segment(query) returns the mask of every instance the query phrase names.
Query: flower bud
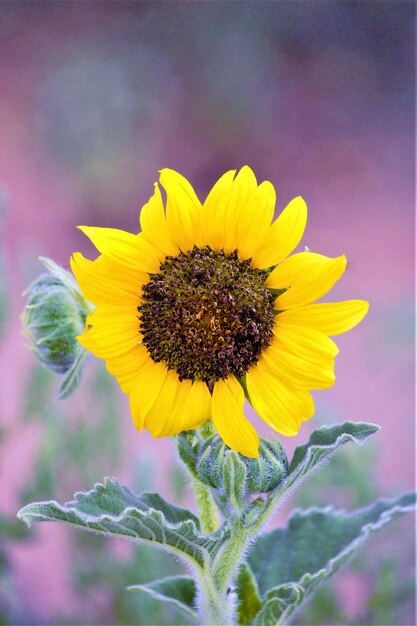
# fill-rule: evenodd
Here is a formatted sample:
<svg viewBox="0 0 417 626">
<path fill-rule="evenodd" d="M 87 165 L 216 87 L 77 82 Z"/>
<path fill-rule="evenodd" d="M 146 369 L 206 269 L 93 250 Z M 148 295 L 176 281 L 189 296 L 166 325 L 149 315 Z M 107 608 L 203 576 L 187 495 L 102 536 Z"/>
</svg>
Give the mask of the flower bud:
<svg viewBox="0 0 417 626">
<path fill-rule="evenodd" d="M 259 457 L 255 459 L 247 459 L 248 490 L 254 493 L 263 492 L 269 492 L 276 488 L 283 480 L 287 474 L 289 464 L 283 447 L 277 438 L 272 441 L 262 438 L 260 440 Z"/>
<path fill-rule="evenodd" d="M 73 366 L 80 353 L 83 349 L 76 339 L 77 335 L 81 334 L 84 328 L 89 306 L 81 294 L 72 276 L 65 270 L 48 259 L 40 259 L 51 273 L 41 275 L 26 289 L 27 303 L 22 315 L 24 333 L 30 341 L 30 346 L 40 361 L 53 371 L 60 374 L 68 372 Z"/>
<path fill-rule="evenodd" d="M 240 457 L 246 468 L 246 489 L 248 493 L 263 493 L 272 491 L 283 481 L 288 471 L 288 461 L 284 449 L 277 439 L 272 441 L 260 438 L 259 457 L 255 459 L 242 456 Z M 222 488 L 222 468 L 228 448 L 216 434 L 211 438 L 203 442 L 197 454 L 196 470 L 200 478 L 207 484 L 215 488 Z"/>
</svg>

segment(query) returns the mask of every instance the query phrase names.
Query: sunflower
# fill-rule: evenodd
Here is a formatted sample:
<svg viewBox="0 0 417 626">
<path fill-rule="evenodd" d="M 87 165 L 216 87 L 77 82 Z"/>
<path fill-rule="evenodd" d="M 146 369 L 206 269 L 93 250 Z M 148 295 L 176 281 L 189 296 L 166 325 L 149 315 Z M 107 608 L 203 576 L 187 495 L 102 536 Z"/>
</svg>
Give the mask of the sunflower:
<svg viewBox="0 0 417 626">
<path fill-rule="evenodd" d="M 239 172 L 229 171 L 218 180 L 202 205 L 186 178 L 170 169 L 162 169 L 159 181 L 166 193 L 166 211 L 159 186 L 155 182 L 154 193 L 140 213 L 140 234 L 133 234 L 117 229 L 79 226 L 101 253 L 93 262 L 75 252 L 71 260 L 72 269 L 84 296 L 97 307 L 88 318 L 85 331 L 78 339 L 85 348 L 106 362 L 108 371 L 116 377 L 123 391 L 128 394 L 133 421 L 140 432 L 144 427 L 155 437 L 174 435 L 188 429 L 195 429 L 211 418 L 225 444 L 248 457 L 258 457 L 259 439 L 256 430 L 243 413 L 245 396 L 262 419 L 277 432 L 287 436 L 296 435 L 302 422 L 314 416 L 314 403 L 309 390 L 329 388 L 334 382 L 334 360 L 339 350 L 330 337 L 349 330 L 365 316 L 369 303 L 360 300 L 312 304 L 328 292 L 345 271 L 346 257 L 331 258 L 307 251 L 289 256 L 302 238 L 307 218 L 307 206 L 301 197 L 294 198 L 274 222 L 275 192 L 271 182 L 258 183 L 250 167 L 243 167 Z"/>
</svg>

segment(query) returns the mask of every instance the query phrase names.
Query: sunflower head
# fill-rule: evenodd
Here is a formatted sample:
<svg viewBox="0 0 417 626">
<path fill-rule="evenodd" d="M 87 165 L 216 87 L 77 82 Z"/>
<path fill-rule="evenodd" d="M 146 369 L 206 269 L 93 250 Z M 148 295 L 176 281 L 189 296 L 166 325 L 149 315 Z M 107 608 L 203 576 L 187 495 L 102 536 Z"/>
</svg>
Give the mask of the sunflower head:
<svg viewBox="0 0 417 626">
<path fill-rule="evenodd" d="M 123 391 L 129 394 L 132 417 L 138 429 L 147 428 L 156 438 L 196 428 L 211 418 L 224 444 L 248 457 L 259 457 L 259 439 L 255 429 L 242 412 L 245 396 L 264 421 L 277 432 L 290 436 L 297 433 L 302 422 L 312 417 L 315 407 L 309 390 L 326 388 L 334 384 L 334 359 L 339 349 L 329 336 L 345 332 L 359 322 L 367 312 L 367 302 L 357 300 L 328 304 L 315 304 L 343 274 L 347 263 L 344 256 L 333 258 L 310 252 L 290 255 L 301 239 L 307 219 L 306 203 L 300 197 L 293 200 L 274 221 L 275 193 L 270 182 L 258 184 L 252 170 L 245 166 L 240 172 L 230 171 L 222 176 L 202 204 L 186 179 L 172 170 L 161 170 L 160 182 L 167 195 L 166 208 L 158 185 L 140 213 L 141 232 L 137 234 L 106 228 L 80 227 L 96 246 L 101 255 L 92 262 L 75 252 L 72 259 L 72 269 L 84 294 L 96 307 L 86 330 L 78 339 L 83 346 L 106 361 L 108 370 L 117 378 Z"/>
<path fill-rule="evenodd" d="M 275 296 L 264 285 L 269 272 L 251 267 L 250 260 L 239 260 L 237 250 L 227 254 L 223 250 L 215 251 L 208 246 L 201 248 L 194 246 L 191 251 L 168 257 L 162 262 L 159 273 L 151 274 L 148 283 L 143 286 L 141 303 L 138 307 L 139 328 L 143 336 L 142 341 L 154 362 L 164 362 L 168 368 L 176 371 L 180 380 L 203 380 L 212 390 L 219 379 L 226 379 L 231 374 L 237 377 L 243 377 L 250 366 L 256 363 L 261 353 L 270 343 L 273 337 L 274 309 Z"/>
</svg>

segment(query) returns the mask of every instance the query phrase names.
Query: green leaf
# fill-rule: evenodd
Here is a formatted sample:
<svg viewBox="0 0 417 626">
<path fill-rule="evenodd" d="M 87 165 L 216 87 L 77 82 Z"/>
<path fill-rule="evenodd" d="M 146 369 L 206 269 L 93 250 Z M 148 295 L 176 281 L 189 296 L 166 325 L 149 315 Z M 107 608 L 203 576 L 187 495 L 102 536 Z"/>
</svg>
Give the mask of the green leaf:
<svg viewBox="0 0 417 626">
<path fill-rule="evenodd" d="M 332 575 L 351 557 L 357 553 L 371 536 L 395 518 L 415 508 L 416 498 L 415 494 L 407 494 L 394 500 L 380 500 L 370 506 L 349 513 L 328 507 L 323 509 L 313 507 L 304 511 L 298 510 L 293 513 L 286 528 L 277 529 L 259 538 L 255 544 L 248 561 L 254 573 L 261 593 L 264 597 L 262 609 L 256 619 L 256 625 L 271 626 L 280 623 L 284 623 L 305 598 L 316 590 L 319 585 Z"/>
<path fill-rule="evenodd" d="M 256 580 L 251 569 L 247 563 L 246 563 L 241 566 L 239 571 L 236 583 L 237 599 L 238 597 L 237 608 L 238 625 L 242 626 L 246 626 L 250 625 L 252 621 L 260 610 L 262 605 L 257 585 Z"/>
<path fill-rule="evenodd" d="M 78 527 L 105 534 L 133 539 L 145 544 L 165 549 L 180 557 L 192 565 L 201 567 L 210 557 L 215 555 L 220 546 L 219 538 L 200 535 L 200 524 L 198 518 L 188 510 L 171 504 L 155 493 L 145 493 L 138 497 L 134 495 L 125 487 L 119 484 L 117 480 L 106 478 L 103 484 L 96 484 L 92 491 L 76 493 L 73 501 L 61 505 L 54 501 L 32 503 L 22 508 L 17 516 L 29 525 L 35 521 L 63 521 Z"/>
<path fill-rule="evenodd" d="M 323 426 L 313 432 L 307 444 L 297 447 L 291 461 L 289 471 L 291 473 L 302 467 L 304 469 L 309 469 L 321 462 L 340 446 L 350 441 L 360 444 L 369 436 L 377 432 L 380 428 L 379 426 L 371 423 L 358 422 L 356 423 L 347 421 L 342 424 L 330 426 Z"/>
<path fill-rule="evenodd" d="M 236 513 L 244 507 L 245 484 L 246 478 L 246 467 L 244 463 L 239 457 L 238 453 L 232 450 L 228 450 L 222 467 L 223 483 L 222 488 L 232 508 L 231 513 Z"/>
<path fill-rule="evenodd" d="M 304 590 L 301 586 L 294 583 L 289 583 L 273 589 L 267 593 L 263 601 L 262 610 L 258 613 L 254 622 L 254 626 L 274 626 L 278 623 L 283 624 L 287 624 L 287 620 L 296 609 L 302 602 L 305 594 Z"/>
<path fill-rule="evenodd" d="M 66 399 L 74 393 L 80 383 L 83 370 L 89 353 L 85 349 L 80 346 L 77 356 L 70 370 L 66 374 L 64 379 L 59 388 L 57 399 L 61 400 Z"/>
<path fill-rule="evenodd" d="M 297 486 L 313 471 L 326 461 L 341 446 L 349 442 L 353 442 L 360 445 L 369 436 L 379 430 L 379 426 L 373 424 L 358 422 L 359 423 L 345 422 L 343 424 L 331 426 L 324 426 L 314 431 L 311 435 L 308 443 L 297 447 L 289 467 L 289 474 L 282 484 L 274 491 L 274 497 L 282 495 Z"/>
<path fill-rule="evenodd" d="M 193 621 L 198 622 L 198 617 L 197 613 L 194 609 L 194 605 L 196 596 L 196 586 L 195 582 L 192 578 L 183 576 L 171 576 L 145 584 L 128 586 L 128 590 L 137 590 L 145 592 L 160 602 L 164 602 L 173 605 L 185 613 Z"/>
</svg>

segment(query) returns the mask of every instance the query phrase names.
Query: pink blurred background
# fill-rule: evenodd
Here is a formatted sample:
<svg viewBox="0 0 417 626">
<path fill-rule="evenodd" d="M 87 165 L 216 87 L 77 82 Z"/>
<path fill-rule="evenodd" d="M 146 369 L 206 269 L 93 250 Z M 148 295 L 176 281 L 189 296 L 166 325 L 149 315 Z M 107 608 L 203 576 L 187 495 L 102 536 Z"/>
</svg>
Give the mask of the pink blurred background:
<svg viewBox="0 0 417 626">
<path fill-rule="evenodd" d="M 88 371 L 77 394 L 58 407 L 52 386 L 33 420 L 24 420 L 28 380 L 35 359 L 24 346 L 19 317 L 23 307 L 22 291 L 42 269 L 35 258 L 46 255 L 66 267 L 74 249 L 93 257 L 93 249 L 76 227 L 80 223 L 138 231 L 138 211 L 151 194 L 158 170 L 169 166 L 183 173 L 193 184 L 202 199 L 223 171 L 249 164 L 260 180 L 269 179 L 277 189 L 277 213 L 296 195 L 302 195 L 309 205 L 309 221 L 302 245 L 329 256 L 346 253 L 349 264 L 345 276 L 333 290 L 331 300 L 362 298 L 370 301 L 370 313 L 359 327 L 338 339 L 341 352 L 336 363 L 337 384 L 331 390 L 316 393 L 317 416 L 293 440 L 283 440 L 290 453 L 320 423 L 363 420 L 379 423 L 383 429 L 375 438 L 375 497 L 414 488 L 414 435 L 413 284 L 414 131 L 413 4 L 408 2 L 300 1 L 288 2 L 31 2 L 5 3 L 0 6 L 0 166 L 2 262 L 1 410 L 2 426 L 0 477 L 3 515 L 12 518 L 22 503 L 22 491 L 32 479 L 39 448 L 49 433 L 44 411 L 57 411 L 69 420 L 95 406 L 87 392 L 92 374 Z M 14 624 L 113 623 L 104 587 L 80 602 L 69 569 L 71 529 L 42 524 L 26 542 L 11 542 L 6 550 L 8 566 L 7 616 Z M 69 467 L 65 484 L 51 486 L 53 497 L 66 501 L 76 489 L 89 487 L 107 473 L 115 473 L 133 488 L 138 459 L 149 459 L 153 488 L 174 499 L 168 478 L 174 457 L 170 440 L 157 441 L 136 432 L 128 414 L 127 401 L 115 385 L 111 388 L 116 407 L 111 428 L 122 431 L 118 461 L 93 463 L 100 452 L 91 438 L 91 482 L 83 485 Z M 414 536 L 411 520 L 403 520 L 385 532 L 377 547 L 399 557 L 399 583 L 412 571 Z M 337 586 L 352 624 L 364 619 L 364 590 L 373 585 L 372 570 L 363 578 L 342 574 Z M 415 624 L 410 600 L 392 624 Z M 121 560 L 124 549 L 114 542 Z M 73 615 L 66 622 L 56 615 Z M 74 603 L 82 607 L 74 616 Z"/>
</svg>

